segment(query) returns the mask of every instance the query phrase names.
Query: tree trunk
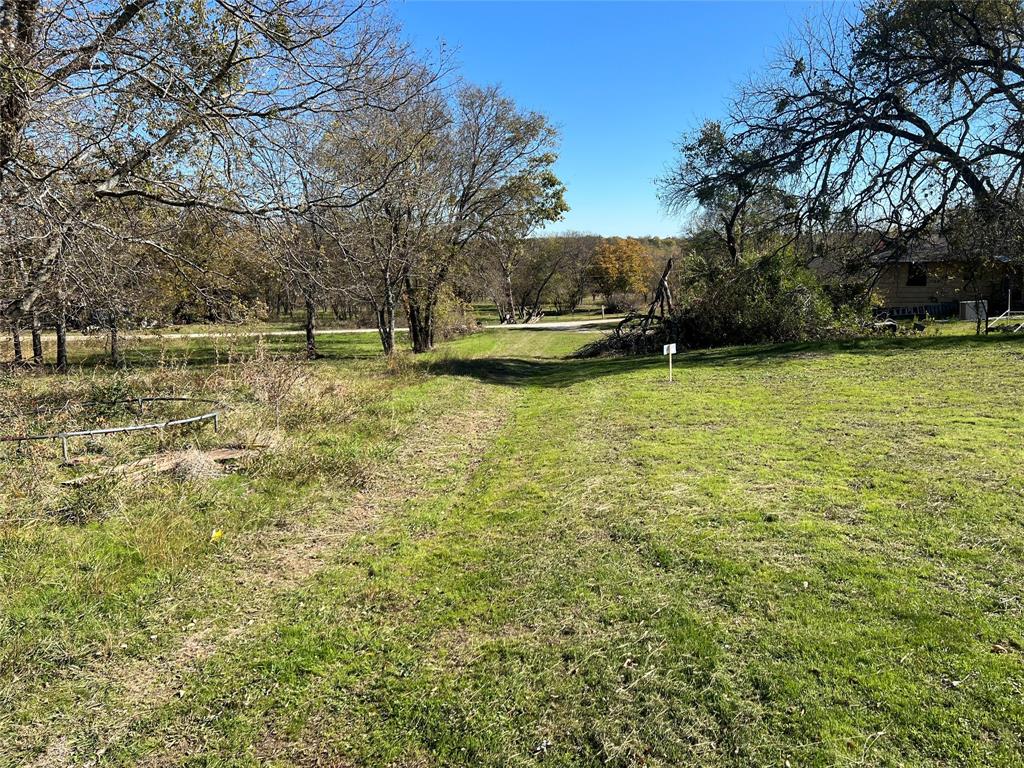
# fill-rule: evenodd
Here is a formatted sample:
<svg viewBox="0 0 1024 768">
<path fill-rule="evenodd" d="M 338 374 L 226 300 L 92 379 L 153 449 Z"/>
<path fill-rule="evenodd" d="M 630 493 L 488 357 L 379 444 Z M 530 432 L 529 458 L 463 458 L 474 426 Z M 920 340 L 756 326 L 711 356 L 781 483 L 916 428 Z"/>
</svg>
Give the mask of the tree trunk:
<svg viewBox="0 0 1024 768">
<path fill-rule="evenodd" d="M 377 311 L 378 327 L 380 337 L 384 354 L 389 357 L 393 355 L 395 351 L 395 307 L 393 301 L 389 301 Z"/>
<path fill-rule="evenodd" d="M 66 328 L 66 320 L 63 311 L 58 317 L 56 321 L 56 371 L 63 373 L 67 371 L 68 367 L 67 351 Z"/>
<path fill-rule="evenodd" d="M 432 310 L 429 304 L 421 305 L 410 301 L 408 310 L 410 334 L 412 339 L 413 352 L 420 353 L 430 351 L 433 347 L 433 333 Z"/>
<path fill-rule="evenodd" d="M 36 365 L 43 365 L 43 353 L 41 329 L 38 313 L 32 312 L 31 317 L 31 331 L 33 354 L 33 363 Z"/>
<path fill-rule="evenodd" d="M 315 332 L 316 310 L 315 306 L 312 300 L 307 298 L 305 302 L 306 315 L 305 326 L 306 350 L 306 359 L 313 360 L 317 359 L 318 355 L 316 347 Z"/>
<path fill-rule="evenodd" d="M 120 347 L 118 328 L 116 319 L 112 319 L 110 325 L 110 354 L 111 364 L 116 367 L 122 367 L 124 362 Z"/>
<path fill-rule="evenodd" d="M 568 313 L 571 314 L 575 313 L 581 305 L 583 298 L 583 291 L 578 290 L 571 295 L 569 304 Z"/>
<path fill-rule="evenodd" d="M 429 351 L 433 349 L 435 344 L 435 334 L 434 311 L 436 307 L 436 300 L 431 300 L 422 311 L 423 332 L 421 335 L 425 342 L 425 349 L 422 351 Z"/>
<path fill-rule="evenodd" d="M 512 275 L 510 269 L 504 269 L 504 280 L 505 298 L 508 308 L 508 315 L 502 319 L 502 323 L 510 324 L 516 322 L 517 317 L 516 306 L 512 282 Z"/>
<path fill-rule="evenodd" d="M 531 322 L 539 319 L 544 315 L 541 306 L 543 294 L 547 286 L 557 272 L 558 266 L 557 262 L 555 266 L 537 288 L 530 303 L 532 304 L 528 312 L 526 308 L 528 297 L 524 295 L 523 300 L 520 306 L 520 313 L 524 322 Z"/>
<path fill-rule="evenodd" d="M 733 265 L 738 265 L 740 260 L 740 248 L 736 234 L 736 224 L 742 209 L 742 205 L 738 205 L 734 207 L 730 217 L 724 219 L 724 224 L 726 245 Z"/>
<path fill-rule="evenodd" d="M 21 336 L 19 324 L 16 320 L 11 327 L 11 331 L 13 347 L 13 361 L 16 363 L 23 363 L 23 353 Z"/>
<path fill-rule="evenodd" d="M 406 304 L 411 340 L 414 352 L 419 353 L 430 351 L 434 345 L 434 314 L 438 301 L 438 291 L 444 280 L 444 275 L 434 277 L 433 288 L 429 285 L 419 292 L 416 291 L 409 277 L 405 277 L 405 287 L 404 296 Z"/>
</svg>

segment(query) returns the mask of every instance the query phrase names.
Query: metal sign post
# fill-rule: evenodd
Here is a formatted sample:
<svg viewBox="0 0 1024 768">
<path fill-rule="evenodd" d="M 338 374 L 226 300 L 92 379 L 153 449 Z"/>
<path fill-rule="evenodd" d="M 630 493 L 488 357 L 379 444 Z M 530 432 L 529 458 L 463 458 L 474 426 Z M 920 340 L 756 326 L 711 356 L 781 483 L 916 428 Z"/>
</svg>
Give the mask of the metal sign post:
<svg viewBox="0 0 1024 768">
<path fill-rule="evenodd" d="M 673 356 L 676 351 L 676 344 L 674 343 L 663 345 L 663 355 L 668 355 L 669 361 L 669 375 L 668 379 L 670 383 L 673 381 Z"/>
</svg>

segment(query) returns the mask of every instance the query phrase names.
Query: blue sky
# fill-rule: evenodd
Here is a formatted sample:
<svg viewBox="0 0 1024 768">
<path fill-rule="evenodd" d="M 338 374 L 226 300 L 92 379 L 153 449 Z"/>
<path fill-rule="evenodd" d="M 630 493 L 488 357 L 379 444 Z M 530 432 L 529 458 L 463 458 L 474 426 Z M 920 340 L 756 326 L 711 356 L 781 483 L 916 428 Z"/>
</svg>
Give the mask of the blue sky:
<svg viewBox="0 0 1024 768">
<path fill-rule="evenodd" d="M 683 221 L 666 216 L 658 203 L 654 181 L 671 161 L 679 134 L 705 117 L 722 117 L 731 88 L 769 61 L 791 28 L 813 9 L 813 3 L 785 2 L 435 2 L 431 0 L 398 0 L 391 8 L 415 46 L 434 50 L 441 39 L 454 51 L 466 79 L 479 84 L 498 84 L 523 107 L 545 113 L 560 128 L 561 143 L 556 171 L 568 188 L 567 198 L 572 210 L 548 231 L 578 230 L 605 235 L 676 235 Z"/>
</svg>

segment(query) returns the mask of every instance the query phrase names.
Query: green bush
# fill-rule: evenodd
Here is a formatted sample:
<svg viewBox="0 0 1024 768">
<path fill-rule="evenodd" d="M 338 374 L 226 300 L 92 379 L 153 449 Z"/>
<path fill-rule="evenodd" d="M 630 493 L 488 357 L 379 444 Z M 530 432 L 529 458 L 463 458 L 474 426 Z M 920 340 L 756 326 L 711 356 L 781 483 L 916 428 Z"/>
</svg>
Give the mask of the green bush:
<svg viewBox="0 0 1024 768">
<path fill-rule="evenodd" d="M 835 336 L 838 330 L 836 310 L 815 275 L 787 254 L 781 253 L 762 257 L 751 262 L 731 265 L 718 258 L 694 260 L 684 271 L 683 284 L 687 289 L 674 313 L 665 323 L 666 336 L 690 348 L 736 344 L 798 341 Z"/>
<path fill-rule="evenodd" d="M 437 341 L 448 340 L 459 337 L 476 330 L 478 324 L 475 318 L 475 313 L 472 305 L 458 297 L 448 286 L 443 286 L 434 312 L 435 332 Z"/>
<path fill-rule="evenodd" d="M 836 305 L 815 274 L 788 253 L 774 253 L 737 264 L 720 255 L 690 257 L 674 281 L 677 286 L 675 310 L 662 321 L 643 328 L 641 314 L 625 322 L 614 334 L 580 351 L 581 356 L 615 353 L 644 354 L 659 350 L 663 343 L 673 342 L 684 348 L 700 348 L 744 344 L 793 342 L 849 336 L 861 331 L 866 318 L 850 304 Z"/>
</svg>

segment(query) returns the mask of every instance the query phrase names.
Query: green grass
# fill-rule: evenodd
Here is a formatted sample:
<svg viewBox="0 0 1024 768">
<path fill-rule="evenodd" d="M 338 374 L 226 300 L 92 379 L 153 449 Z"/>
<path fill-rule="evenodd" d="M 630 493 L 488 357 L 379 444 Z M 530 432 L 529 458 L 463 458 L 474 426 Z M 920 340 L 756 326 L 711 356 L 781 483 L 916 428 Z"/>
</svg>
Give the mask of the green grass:
<svg viewBox="0 0 1024 768">
<path fill-rule="evenodd" d="M 323 362 L 296 363 L 308 376 L 284 409 L 280 431 L 256 391 L 272 360 L 243 361 L 202 341 L 135 349 L 134 368 L 116 378 L 118 389 L 168 388 L 222 395 L 233 405 L 222 432 L 128 438 L 104 449 L 119 460 L 189 444 L 208 446 L 264 440 L 270 447 L 223 478 L 199 484 L 166 477 L 100 485 L 69 501 L 57 481 L 74 471 L 54 465 L 55 446 L 5 451 L 0 501 L 0 735 L 0 763 L 128 765 L 708 765 L 1022 765 L 1024 722 L 1024 422 L 1024 342 L 1010 337 L 975 338 L 953 324 L 927 337 L 715 350 L 676 356 L 677 382 L 669 385 L 663 358 L 566 360 L 586 335 L 546 331 L 480 333 L 390 368 L 375 356 L 373 337 L 330 337 Z M 114 378 L 86 348 L 70 380 L 31 375 L 0 383 L 3 393 L 19 403 L 113 389 Z M 273 341 L 273 352 L 296 350 L 300 340 Z M 208 541 L 215 526 L 227 532 L 217 545 Z M 70 504 L 81 516 L 56 515 Z"/>
</svg>

